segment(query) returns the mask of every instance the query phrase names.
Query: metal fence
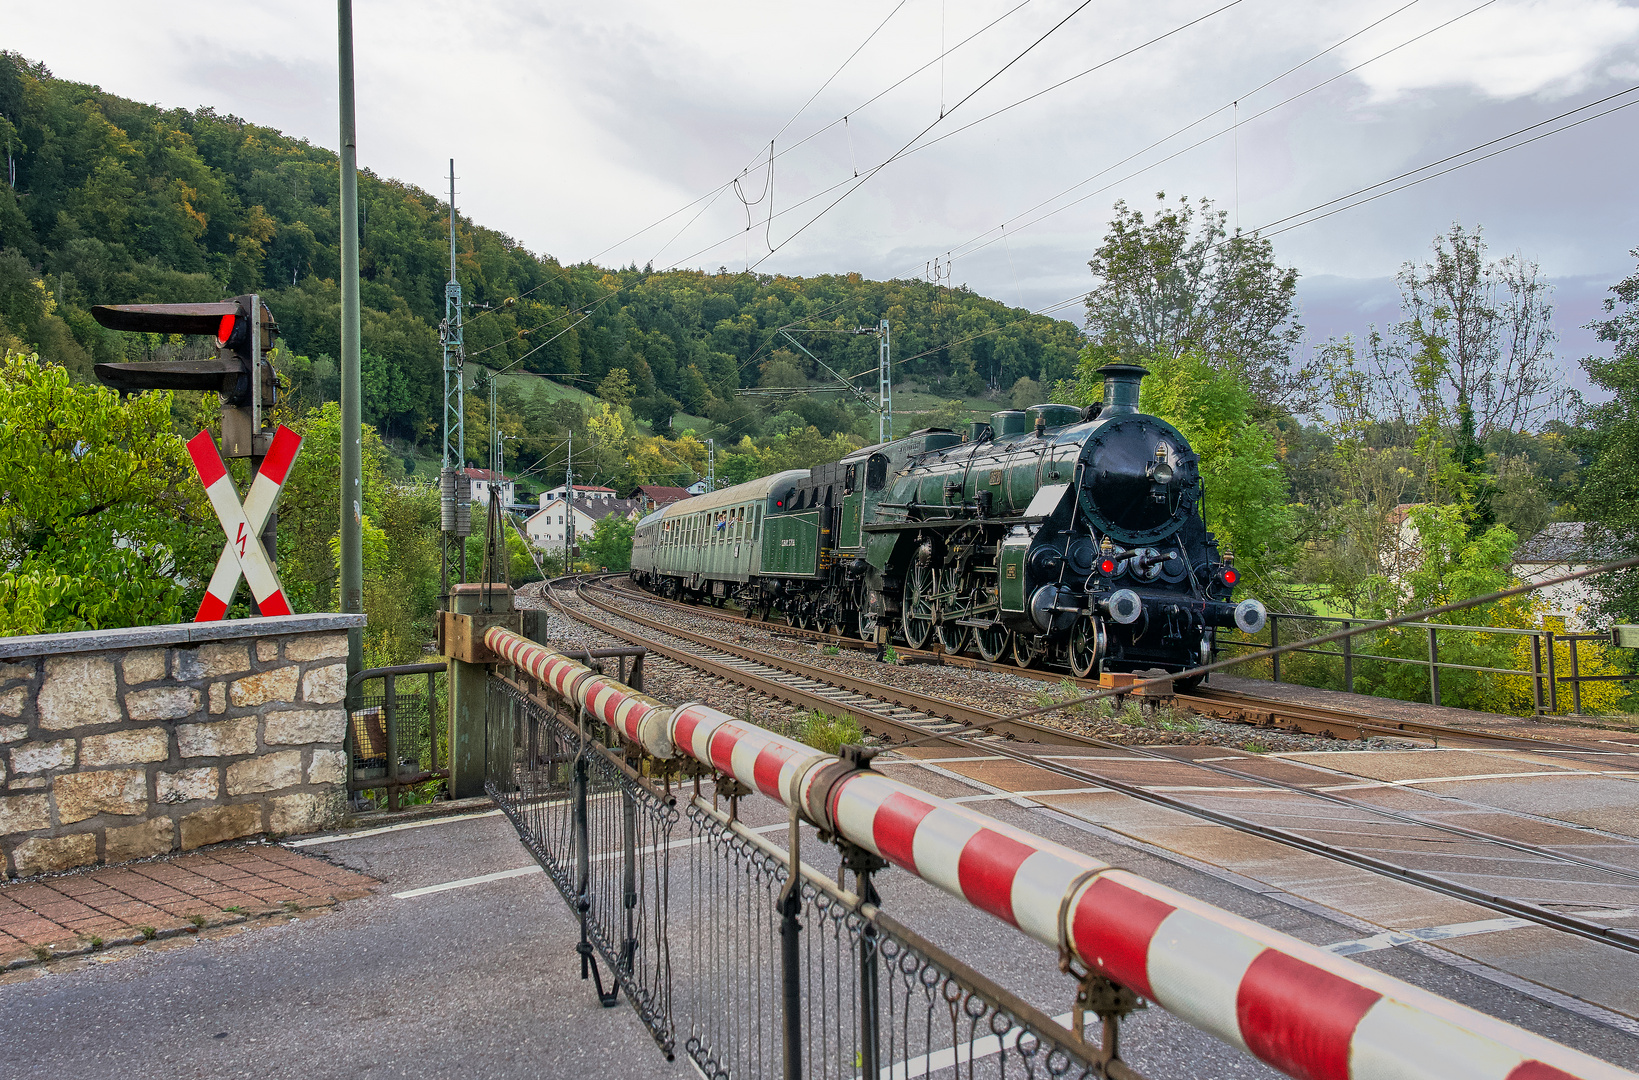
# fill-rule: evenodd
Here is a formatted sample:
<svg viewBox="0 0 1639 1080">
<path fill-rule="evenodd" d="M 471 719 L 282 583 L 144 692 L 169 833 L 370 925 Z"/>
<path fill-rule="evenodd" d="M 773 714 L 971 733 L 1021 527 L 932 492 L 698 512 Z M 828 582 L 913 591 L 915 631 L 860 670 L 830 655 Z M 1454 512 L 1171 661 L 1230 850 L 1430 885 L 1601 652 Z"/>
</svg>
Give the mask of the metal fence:
<svg viewBox="0 0 1639 1080">
<path fill-rule="evenodd" d="M 1372 633 L 1346 637 L 1329 647 L 1296 649 L 1286 655 L 1304 655 L 1330 658 L 1337 662 L 1329 667 L 1339 675 L 1342 689 L 1352 693 L 1362 665 L 1405 665 L 1425 670 L 1430 703 L 1442 705 L 1441 672 L 1456 671 L 1529 679 L 1535 713 L 1559 713 L 1564 689 L 1568 688 L 1572 714 L 1582 714 L 1582 685 L 1587 682 L 1639 681 L 1639 675 L 1583 674 L 1579 644 L 1593 642 L 1610 645 L 1613 640 L 1609 632 L 1571 634 L 1545 629 L 1504 628 L 1427 623 L 1406 623 L 1391 633 L 1418 632 L 1426 641 L 1426 655 L 1414 657 L 1389 655 L 1372 651 Z M 1317 636 L 1337 628 L 1367 627 L 1373 620 L 1270 611 L 1266 629 L 1256 636 L 1219 637 L 1219 647 L 1255 650 L 1281 645 L 1285 624 L 1287 640 Z M 1442 660 L 1441 637 L 1449 644 L 1453 637 L 1466 638 L 1465 645 L 1484 638 L 1529 638 L 1530 666 L 1515 669 Z M 1267 660 L 1270 679 L 1283 682 L 1282 655 Z M 1568 647 L 1569 675 L 1558 672 L 1557 651 L 1562 644 Z"/>
<path fill-rule="evenodd" d="M 346 740 L 349 795 L 376 798 L 377 791 L 389 810 L 399 810 L 410 790 L 449 776 L 448 730 L 440 683 L 446 665 L 440 662 L 367 669 L 350 676 L 347 688 L 348 725 Z M 365 684 L 378 680 L 382 683 L 380 694 L 364 694 Z M 417 675 L 425 675 L 424 692 L 417 686 Z"/>
<path fill-rule="evenodd" d="M 679 816 L 674 795 L 657 788 L 584 730 L 507 680 L 490 677 L 486 712 L 485 789 L 512 821 L 524 843 L 579 917 L 582 979 L 592 978 L 601 1003 L 614 1006 L 618 988 L 624 992 L 669 1059 L 673 1055 L 669 914 L 671 837 Z M 605 988 L 598 958 L 613 978 Z"/>
<path fill-rule="evenodd" d="M 608 968 L 668 1058 L 682 1051 L 709 1080 L 773 1077 L 855 1080 L 862 1078 L 1110 1077 L 1137 1080 L 1137 1074 L 1114 1057 L 1116 1018 L 1137 1003 L 1082 994 L 1087 1012 L 1105 1016 L 1103 1045 L 1082 1040 L 1080 1009 L 1067 1027 L 941 950 L 884 912 L 872 878 L 882 864 L 868 853 L 842 845 L 837 880 L 801 861 L 794 876 L 787 851 L 737 821 L 737 792 L 697 773 L 643 774 L 644 765 L 609 748 L 604 725 L 567 714 L 530 685 L 490 677 L 485 785 L 581 921 L 582 978 L 592 978 L 605 1006 L 616 1000 L 600 979 L 598 961 Z M 842 887 L 843 871 L 853 874 L 854 889 Z"/>
</svg>

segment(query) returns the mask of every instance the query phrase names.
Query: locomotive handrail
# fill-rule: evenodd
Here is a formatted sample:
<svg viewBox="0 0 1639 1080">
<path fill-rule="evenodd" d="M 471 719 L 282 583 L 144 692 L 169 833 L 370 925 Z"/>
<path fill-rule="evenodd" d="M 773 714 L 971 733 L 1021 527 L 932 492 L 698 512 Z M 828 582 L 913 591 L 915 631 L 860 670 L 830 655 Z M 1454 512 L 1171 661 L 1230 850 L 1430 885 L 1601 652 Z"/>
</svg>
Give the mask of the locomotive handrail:
<svg viewBox="0 0 1639 1080">
<path fill-rule="evenodd" d="M 1298 1080 L 1432 1080 L 1456 1076 L 1503 1080 L 1639 1080 L 1629 1072 L 1065 847 L 873 771 L 860 755 L 842 759 L 697 703 L 674 708 L 642 695 L 511 631 L 492 627 L 484 643 L 581 711 L 661 760 L 684 756 L 784 804 L 812 824 L 895 864 L 965 902 L 995 915 L 1094 974 L 1101 975 Z"/>
</svg>

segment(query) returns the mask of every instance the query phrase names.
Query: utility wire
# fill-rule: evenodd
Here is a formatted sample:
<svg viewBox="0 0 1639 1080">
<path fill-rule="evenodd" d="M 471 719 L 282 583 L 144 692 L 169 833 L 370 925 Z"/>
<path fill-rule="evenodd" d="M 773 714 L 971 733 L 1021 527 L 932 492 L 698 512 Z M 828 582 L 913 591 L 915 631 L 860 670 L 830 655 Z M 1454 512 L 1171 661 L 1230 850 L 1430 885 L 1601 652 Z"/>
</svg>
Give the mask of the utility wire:
<svg viewBox="0 0 1639 1080">
<path fill-rule="evenodd" d="M 811 219 L 800 226 L 779 244 L 771 246 L 770 251 L 753 264 L 753 269 L 795 239 L 896 160 L 903 156 L 924 136 L 996 80 L 1090 5 L 1093 0 L 1083 0 L 1075 8 L 971 91 L 956 102 L 897 151 L 872 169 Z"/>
<path fill-rule="evenodd" d="M 1023 0 L 964 39 L 842 115 L 782 150 L 775 157 L 781 157 L 795 150 L 840 123 L 847 124 L 848 118 L 864 109 L 983 34 L 1030 3 L 1030 0 Z M 712 189 L 680 208 L 594 254 L 590 259 L 595 260 L 608 252 L 638 237 L 706 200 L 713 201 L 731 187 L 732 179 Z M 699 217 L 697 213 L 690 223 Z"/>
</svg>

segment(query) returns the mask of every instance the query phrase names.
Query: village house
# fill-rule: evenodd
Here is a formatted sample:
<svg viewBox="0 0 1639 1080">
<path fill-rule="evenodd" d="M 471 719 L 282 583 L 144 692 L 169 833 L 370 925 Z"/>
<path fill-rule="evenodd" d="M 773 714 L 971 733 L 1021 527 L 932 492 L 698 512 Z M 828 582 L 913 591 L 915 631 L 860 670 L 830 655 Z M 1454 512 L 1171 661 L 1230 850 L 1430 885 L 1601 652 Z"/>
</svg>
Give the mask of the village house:
<svg viewBox="0 0 1639 1080">
<path fill-rule="evenodd" d="M 634 521 L 645 512 L 638 500 L 616 498 L 609 489 L 592 489 L 584 496 L 578 488 L 576 497 L 567 501 L 563 499 L 561 487 L 550 499 L 543 495 L 540 509 L 524 522 L 524 531 L 533 545 L 549 552 L 561 550 L 565 543 L 566 530 L 571 530 L 569 543 L 577 543 L 592 536 L 598 521 L 615 514 Z"/>
<path fill-rule="evenodd" d="M 463 471 L 471 482 L 471 498 L 473 502 L 487 506 L 492 494 L 498 492 L 502 506 L 509 506 L 514 503 L 516 491 L 515 482 L 501 474 L 494 473 L 490 470 L 469 467 Z"/>
</svg>

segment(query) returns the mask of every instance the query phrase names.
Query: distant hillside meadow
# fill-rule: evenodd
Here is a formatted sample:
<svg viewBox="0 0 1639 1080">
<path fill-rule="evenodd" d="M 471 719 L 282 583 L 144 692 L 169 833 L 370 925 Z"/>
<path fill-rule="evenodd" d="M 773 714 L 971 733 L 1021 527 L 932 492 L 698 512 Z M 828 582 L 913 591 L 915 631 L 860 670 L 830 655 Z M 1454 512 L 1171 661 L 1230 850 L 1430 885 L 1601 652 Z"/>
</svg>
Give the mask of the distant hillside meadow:
<svg viewBox="0 0 1639 1080">
<path fill-rule="evenodd" d="M 93 304 L 205 300 L 261 291 L 281 326 L 285 371 L 306 406 L 336 398 L 339 345 L 339 171 L 333 152 L 213 110 L 162 109 L 53 77 L 44 64 L 0 53 L 0 146 L 10 146 L 16 188 L 0 183 L 0 345 L 33 351 L 87 379 L 93 362 L 177 354 L 189 346 L 102 331 L 87 313 Z M 839 404 L 843 395 L 803 395 L 781 405 L 736 395 L 736 389 L 827 379 L 823 370 L 775 335 L 778 327 L 802 320 L 811 328 L 841 330 L 891 320 L 897 374 L 942 400 L 967 397 L 1028 378 L 1047 386 L 1072 376 L 1083 336 L 1070 322 L 1029 315 L 967 291 L 918 281 L 868 281 L 855 274 L 794 278 L 727 271 L 607 269 L 532 253 L 504 234 L 461 218 L 457 228 L 459 277 L 468 301 L 466 349 L 471 362 L 491 369 L 511 364 L 594 394 L 617 372 L 605 395 L 660 434 L 678 413 L 756 437 L 787 408 L 825 435 L 868 434 L 865 412 Z M 441 385 L 439 327 L 448 272 L 448 209 L 436 195 L 364 170 L 360 177 L 365 418 L 391 441 L 429 450 L 438 445 Z M 875 337 L 808 333 L 804 343 L 839 371 L 856 372 L 875 365 Z"/>
</svg>

